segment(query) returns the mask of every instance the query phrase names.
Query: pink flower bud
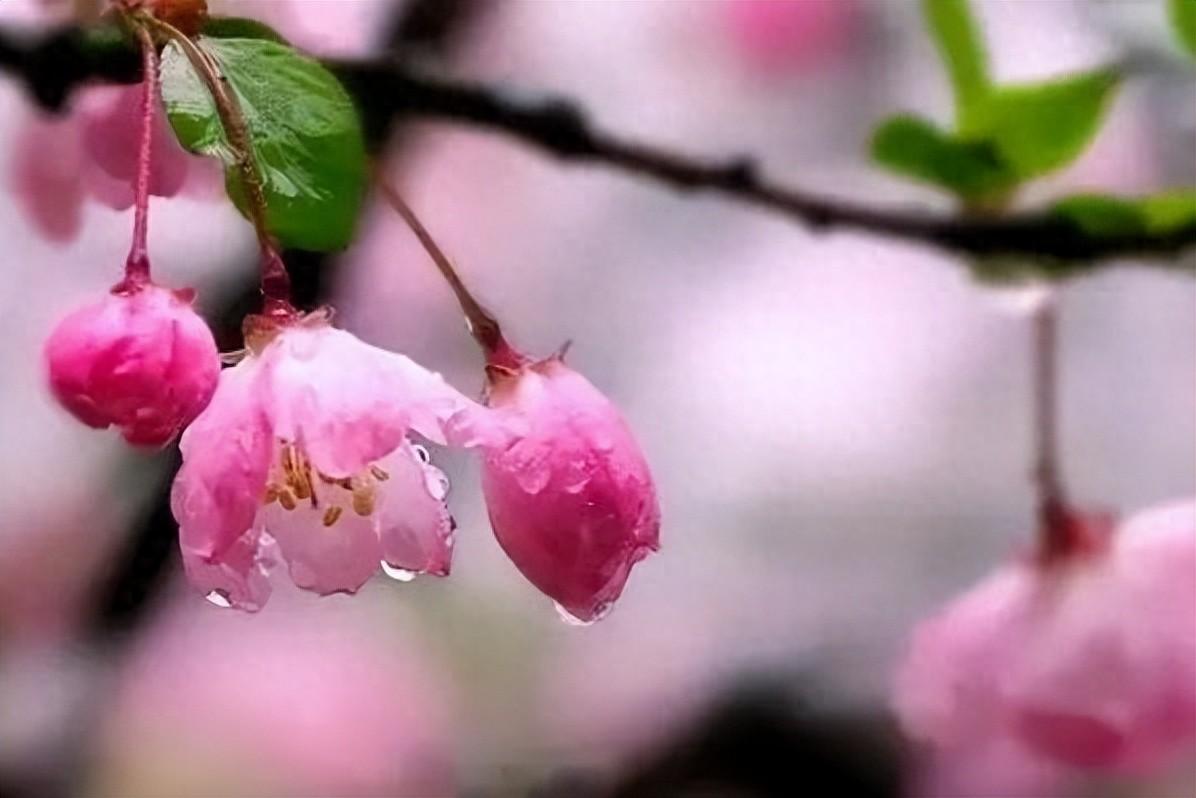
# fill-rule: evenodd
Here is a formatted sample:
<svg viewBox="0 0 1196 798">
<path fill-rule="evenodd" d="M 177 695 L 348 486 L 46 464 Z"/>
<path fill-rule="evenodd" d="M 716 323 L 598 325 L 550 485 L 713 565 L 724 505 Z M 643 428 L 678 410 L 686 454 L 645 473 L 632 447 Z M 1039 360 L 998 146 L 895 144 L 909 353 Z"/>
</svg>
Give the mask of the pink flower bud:
<svg viewBox="0 0 1196 798">
<path fill-rule="evenodd" d="M 214 392 L 220 369 L 219 355 L 210 329 L 191 307 L 189 299 L 173 291 L 150 284 L 119 286 L 102 300 L 78 309 L 61 321 L 46 343 L 45 355 L 49 368 L 50 386 L 58 401 L 82 422 L 97 429 L 115 425 L 130 443 L 157 447 L 168 442 L 204 408 Z"/>
<path fill-rule="evenodd" d="M 491 522 L 499 543 L 525 577 L 551 598 L 569 618 L 585 624 L 602 618 L 622 592 L 633 565 L 659 548 L 659 507 L 648 465 L 618 410 L 594 386 L 556 357 L 512 370 L 491 367 L 490 405 L 501 413 L 514 438 L 499 445 L 487 445 L 482 482 Z"/>
<path fill-rule="evenodd" d="M 963 749 L 1006 737 L 1046 760 L 1073 766 L 1142 774 L 1196 747 L 1196 503 L 1186 502 L 1142 512 L 1125 522 L 1099 546 L 1079 549 L 1058 559 L 1025 559 L 1006 566 L 919 628 L 896 685 L 895 705 L 906 731 L 943 749 Z"/>
</svg>

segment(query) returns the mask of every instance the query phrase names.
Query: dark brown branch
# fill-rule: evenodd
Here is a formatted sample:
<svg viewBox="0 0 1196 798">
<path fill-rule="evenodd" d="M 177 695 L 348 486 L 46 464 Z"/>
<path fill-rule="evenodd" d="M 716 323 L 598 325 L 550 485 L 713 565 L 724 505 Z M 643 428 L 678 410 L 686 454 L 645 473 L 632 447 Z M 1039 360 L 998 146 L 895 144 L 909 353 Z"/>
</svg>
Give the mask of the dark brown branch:
<svg viewBox="0 0 1196 798">
<path fill-rule="evenodd" d="M 1048 213 L 1030 213 L 991 218 L 969 218 L 872 207 L 824 198 L 779 184 L 759 174 L 752 159 L 705 160 L 624 139 L 595 127 L 576 103 L 555 99 L 529 99 L 489 86 L 456 81 L 424 73 L 401 60 L 327 61 L 356 99 L 369 127 L 395 116 L 428 117 L 501 132 L 564 160 L 598 163 L 646 176 L 678 190 L 716 192 L 784 215 L 814 228 L 844 227 L 908 240 L 971 256 L 1006 256 L 1036 260 L 1035 271 L 1060 276 L 1089 269 L 1094 261 L 1121 256 L 1162 258 L 1196 245 L 1196 223 L 1161 236 L 1136 233 L 1092 235 L 1065 218 Z M 40 40 L 31 40 L 0 30 L 0 69 L 21 77 L 41 104 L 57 108 L 78 84 L 89 79 L 129 82 L 139 79 L 135 52 L 124 53 L 109 42 L 101 46 L 77 30 L 70 29 Z M 1174 260 L 1158 264 L 1175 268 L 1186 266 Z"/>
</svg>

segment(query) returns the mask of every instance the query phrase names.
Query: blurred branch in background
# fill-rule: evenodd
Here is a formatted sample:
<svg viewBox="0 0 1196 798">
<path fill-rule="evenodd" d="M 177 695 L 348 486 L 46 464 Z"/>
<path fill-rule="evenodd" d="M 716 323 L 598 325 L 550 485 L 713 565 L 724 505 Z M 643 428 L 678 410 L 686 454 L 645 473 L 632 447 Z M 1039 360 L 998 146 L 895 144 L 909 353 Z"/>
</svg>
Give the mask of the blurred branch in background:
<svg viewBox="0 0 1196 798">
<path fill-rule="evenodd" d="M 908 240 L 967 255 L 1019 257 L 1036 260 L 1036 273 L 1059 277 L 1093 269 L 1100 260 L 1122 256 L 1165 258 L 1196 244 L 1196 220 L 1162 233 L 1131 230 L 1096 233 L 1060 214 L 1049 211 L 980 218 L 875 208 L 823 197 L 778 184 L 760 175 L 753 159 L 706 160 L 635 142 L 597 128 L 578 104 L 566 99 L 529 98 L 494 87 L 439 77 L 394 57 L 369 60 L 336 60 L 327 62 L 357 101 L 367 131 L 384 130 L 396 116 L 425 116 L 502 132 L 564 160 L 599 163 L 642 175 L 683 191 L 713 191 L 779 213 L 815 228 L 845 227 Z M 124 83 L 138 80 L 140 69 L 135 50 L 122 41 L 101 37 L 76 28 L 66 28 L 46 37 L 36 38 L 0 29 L 0 69 L 21 78 L 39 103 L 52 110 L 61 106 L 75 87 L 92 78 Z M 1160 260 L 1157 265 L 1186 269 L 1190 264 Z"/>
</svg>

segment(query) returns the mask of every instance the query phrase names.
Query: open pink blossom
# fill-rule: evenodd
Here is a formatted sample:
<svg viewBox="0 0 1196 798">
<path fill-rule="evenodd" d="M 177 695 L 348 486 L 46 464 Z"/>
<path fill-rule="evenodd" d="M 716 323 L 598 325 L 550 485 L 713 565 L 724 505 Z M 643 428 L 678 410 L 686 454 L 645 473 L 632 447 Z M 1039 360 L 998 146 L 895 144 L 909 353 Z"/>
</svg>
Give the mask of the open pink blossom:
<svg viewBox="0 0 1196 798">
<path fill-rule="evenodd" d="M 1009 564 L 917 629 L 896 685 L 895 705 L 906 731 L 941 748 L 967 748 L 987 739 L 1009 736 L 1020 745 L 1052 761 L 1072 766 L 1132 773 L 1146 772 L 1196 746 L 1196 503 L 1188 501 L 1146 511 L 1121 524 L 1113 534 L 1094 538 L 1095 547 L 1048 561 L 1026 559 Z"/>
<path fill-rule="evenodd" d="M 220 369 L 219 354 L 208 326 L 192 308 L 188 292 L 177 292 L 145 282 L 124 282 L 101 300 L 78 309 L 60 322 L 45 344 L 50 386 L 58 401 L 83 423 L 96 428 L 117 427 L 129 443 L 151 446 L 165 445 L 204 408 L 214 392 Z"/>
<path fill-rule="evenodd" d="M 525 577 L 556 602 L 566 616 L 586 624 L 602 617 L 619 597 L 634 565 L 659 547 L 659 508 L 649 468 L 627 425 L 613 404 L 582 376 L 557 357 L 511 369 L 491 367 L 490 405 L 497 409 L 514 438 L 486 448 L 482 482 L 490 519 L 499 543 Z"/>
<path fill-rule="evenodd" d="M 75 99 L 75 107 L 68 116 L 57 118 L 34 112 L 15 135 L 9 176 L 19 205 L 46 238 L 60 243 L 73 239 L 79 230 L 86 201 L 91 198 L 119 211 L 133 205 L 139 140 L 141 89 L 137 86 L 104 86 L 83 88 Z M 215 165 L 186 153 L 178 144 L 163 115 L 158 114 L 154 123 L 153 156 L 150 175 L 150 193 L 157 196 L 175 196 L 187 182 L 193 183 L 198 193 L 204 190 L 218 172 Z"/>
<path fill-rule="evenodd" d="M 267 573 L 272 565 L 274 542 L 297 586 L 322 594 L 357 591 L 382 564 L 393 576 L 449 573 L 454 525 L 444 502 L 448 480 L 427 461 L 427 452 L 407 441 L 410 430 L 436 443 L 474 446 L 485 432 L 487 411 L 408 358 L 367 345 L 350 334 L 331 327 L 325 315 L 315 315 L 279 324 L 252 316 L 247 334 L 250 352 L 236 367 L 224 371 L 212 402 L 181 437 L 184 462 L 174 484 L 171 507 L 180 525 L 180 541 L 187 574 L 212 599 L 253 611 L 270 595 Z"/>
</svg>

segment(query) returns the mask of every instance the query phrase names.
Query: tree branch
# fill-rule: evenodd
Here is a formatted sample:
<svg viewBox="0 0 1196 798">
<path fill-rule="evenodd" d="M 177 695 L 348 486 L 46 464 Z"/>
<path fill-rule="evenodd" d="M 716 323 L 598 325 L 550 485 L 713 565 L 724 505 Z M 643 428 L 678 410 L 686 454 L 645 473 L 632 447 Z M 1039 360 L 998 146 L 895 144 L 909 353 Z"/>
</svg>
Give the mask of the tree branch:
<svg viewBox="0 0 1196 798">
<path fill-rule="evenodd" d="M 1140 233 L 1092 235 L 1064 217 L 1045 212 L 1008 215 L 997 218 L 976 218 L 877 208 L 826 198 L 785 186 L 760 175 L 752 159 L 707 160 L 628 140 L 597 128 L 577 104 L 561 99 L 527 99 L 490 86 L 452 80 L 426 73 L 398 59 L 326 61 L 356 99 L 369 127 L 395 116 L 423 116 L 500 132 L 563 160 L 603 164 L 658 181 L 677 190 L 714 192 L 779 213 L 813 228 L 843 227 L 909 240 L 965 255 L 1033 259 L 1035 273 L 1062 276 L 1091 269 L 1095 261 L 1122 256 L 1164 259 L 1196 244 L 1196 222 L 1160 236 Z M 70 28 L 38 40 L 0 29 L 0 69 L 23 79 L 37 101 L 50 109 L 60 107 L 75 87 L 90 79 L 129 83 L 139 79 L 139 66 L 134 49 Z M 1190 270 L 1191 264 L 1170 259 L 1156 265 Z"/>
</svg>

